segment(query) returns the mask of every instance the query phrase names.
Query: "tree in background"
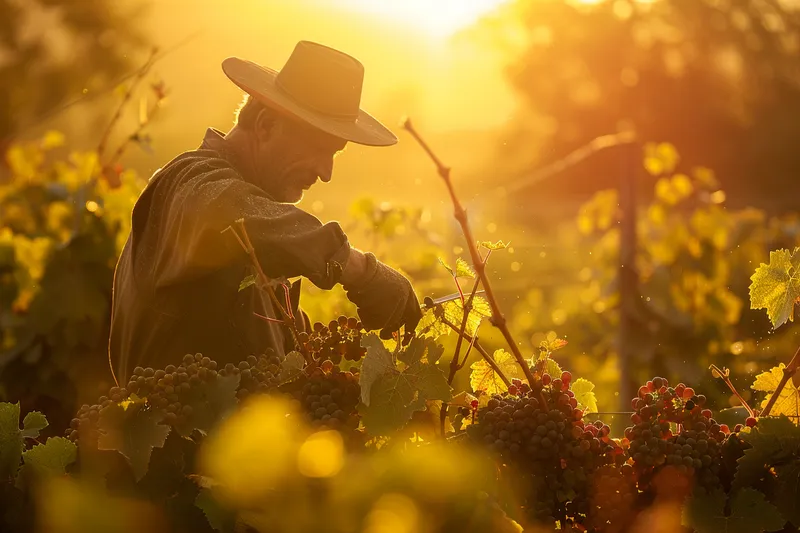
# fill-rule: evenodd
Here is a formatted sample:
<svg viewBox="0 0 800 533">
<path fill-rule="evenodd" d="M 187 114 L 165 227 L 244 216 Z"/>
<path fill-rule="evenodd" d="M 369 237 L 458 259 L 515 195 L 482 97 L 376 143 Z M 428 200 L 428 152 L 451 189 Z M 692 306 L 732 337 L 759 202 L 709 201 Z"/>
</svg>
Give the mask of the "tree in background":
<svg viewBox="0 0 800 533">
<path fill-rule="evenodd" d="M 723 177 L 731 206 L 755 205 L 775 212 L 792 208 L 795 194 L 775 195 L 775 191 L 799 186 L 796 177 L 800 171 L 800 155 L 795 146 L 800 130 L 800 2 L 787 0 L 606 0 L 593 4 L 567 0 L 517 1 L 508 10 L 509 17 L 500 17 L 489 25 L 489 35 L 520 51 L 508 66 L 508 78 L 538 120 L 539 163 L 558 158 L 596 137 L 632 127 L 644 141 L 673 141 L 688 165 L 707 164 Z M 611 150 L 530 191 L 544 205 L 558 199 L 570 212 L 596 190 L 616 185 L 620 171 L 619 157 Z M 532 140 L 529 135 L 516 138 L 529 152 Z M 530 117 L 524 117 L 526 129 L 530 129 Z"/>
<path fill-rule="evenodd" d="M 130 70 L 133 53 L 145 43 L 134 22 L 139 10 L 122 11 L 121 3 L 110 0 L 0 0 L 0 153 L 24 129 L 35 125 L 67 102 L 108 86 L 126 70 Z"/>
</svg>

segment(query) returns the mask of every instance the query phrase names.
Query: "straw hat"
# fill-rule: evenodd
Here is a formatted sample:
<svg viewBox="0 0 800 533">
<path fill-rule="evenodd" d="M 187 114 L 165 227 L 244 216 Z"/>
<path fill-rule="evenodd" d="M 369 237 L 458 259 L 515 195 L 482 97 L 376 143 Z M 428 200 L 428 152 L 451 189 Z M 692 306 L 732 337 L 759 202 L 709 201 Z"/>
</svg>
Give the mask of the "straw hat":
<svg viewBox="0 0 800 533">
<path fill-rule="evenodd" d="M 365 68 L 358 60 L 342 52 L 314 42 L 300 41 L 281 70 L 277 71 L 240 58 L 233 57 L 225 59 L 222 64 L 223 71 L 240 88 L 269 107 L 282 111 L 338 138 L 359 144 L 374 146 L 388 146 L 397 143 L 397 137 L 383 124 L 359 107 Z"/>
</svg>

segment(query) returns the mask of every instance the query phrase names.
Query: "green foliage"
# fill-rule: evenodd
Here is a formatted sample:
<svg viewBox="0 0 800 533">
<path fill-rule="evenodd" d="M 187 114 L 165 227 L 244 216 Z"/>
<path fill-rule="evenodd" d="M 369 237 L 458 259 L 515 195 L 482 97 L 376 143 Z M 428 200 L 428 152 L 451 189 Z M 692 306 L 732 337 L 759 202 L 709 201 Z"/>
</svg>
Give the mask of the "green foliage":
<svg viewBox="0 0 800 533">
<path fill-rule="evenodd" d="M 19 428 L 20 416 L 20 403 L 13 404 L 2 401 L 0 405 L 0 478 L 16 475 L 23 452 L 26 438 L 35 439 L 39 437 L 40 431 L 48 426 L 47 418 L 41 413 L 34 411 L 27 413 L 23 421 L 23 427 Z"/>
<path fill-rule="evenodd" d="M 683 523 L 693 528 L 696 533 L 759 533 L 778 530 L 784 527 L 785 521 L 775 507 L 766 501 L 764 494 L 751 488 L 745 488 L 734 493 L 729 502 L 730 512 L 726 513 L 726 504 L 728 500 L 724 492 L 720 490 L 709 494 L 699 489 L 692 494 L 684 510 Z"/>
<path fill-rule="evenodd" d="M 751 309 L 765 308 L 775 329 L 794 318 L 794 306 L 800 298 L 800 257 L 799 248 L 795 248 L 794 251 L 780 250 L 770 252 L 769 264 L 762 263 L 751 277 L 750 293 Z"/>
<path fill-rule="evenodd" d="M 102 414 L 99 423 L 100 435 L 98 441 L 98 449 L 105 450 L 119 451 L 129 460 L 137 480 L 143 478 L 147 470 L 153 448 L 163 446 L 171 427 L 160 424 L 164 417 L 163 412 L 145 409 L 141 405 L 128 409 L 118 406 L 112 406 Z"/>
<path fill-rule="evenodd" d="M 28 471 L 39 477 L 46 476 L 56 476 L 65 475 L 67 467 L 77 460 L 77 445 L 63 437 L 53 437 L 48 439 L 44 444 L 39 444 L 24 452 L 22 455 L 24 463 L 23 469 Z"/>
<path fill-rule="evenodd" d="M 401 350 L 396 356 L 387 350 L 375 335 L 368 335 L 362 339 L 362 345 L 368 349 L 361 369 L 360 382 L 364 406 L 362 414 L 362 422 L 367 432 L 373 435 L 385 435 L 401 429 L 411 418 L 414 412 L 424 410 L 428 400 L 437 400 L 448 401 L 451 397 L 451 389 L 444 374 L 433 361 L 429 361 L 426 357 L 425 340 L 415 339 L 405 350 Z"/>
</svg>

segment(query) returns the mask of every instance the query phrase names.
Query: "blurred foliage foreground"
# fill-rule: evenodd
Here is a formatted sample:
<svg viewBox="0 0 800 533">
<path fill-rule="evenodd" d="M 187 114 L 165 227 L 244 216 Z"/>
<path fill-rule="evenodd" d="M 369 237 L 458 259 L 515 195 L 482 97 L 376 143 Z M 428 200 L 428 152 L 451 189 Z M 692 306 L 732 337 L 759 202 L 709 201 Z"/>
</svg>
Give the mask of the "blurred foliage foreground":
<svg viewBox="0 0 800 533">
<path fill-rule="evenodd" d="M 720 205 L 725 197 L 708 171 L 676 174 L 677 155 L 669 145 L 648 145 L 645 166 L 657 178 L 654 197 L 639 222 L 642 239 L 636 266 L 642 292 L 642 362 L 633 376 L 638 390 L 633 398 L 623 398 L 630 420 L 614 428 L 600 420 L 595 385 L 560 367 L 602 350 L 612 351 L 614 291 L 603 289 L 618 242 L 614 194 L 604 191 L 580 211 L 579 228 L 597 237 L 598 252 L 580 278 L 591 294 L 578 311 L 549 312 L 552 322 L 517 311 L 510 319 L 513 331 L 583 323 L 584 334 L 570 333 L 570 345 L 551 331 L 521 354 L 518 343 L 488 351 L 477 338 L 482 323 L 497 324 L 485 271 L 488 257 L 503 254 L 508 244 L 487 242 L 447 268 L 462 297 L 441 305 L 426 301 L 426 315 L 407 346 L 364 332 L 357 319 L 331 313 L 310 332 L 297 335 L 297 350 L 283 357 L 266 353 L 223 368 L 201 354 L 189 354 L 162 369 L 137 368 L 128 383 L 110 384 L 105 357 L 111 281 L 116 257 L 127 236 L 130 210 L 142 184 L 133 173 L 114 168 L 111 181 L 96 153 L 62 153 L 64 138 L 52 132 L 38 142 L 12 146 L 5 158 L 12 177 L 0 186 L 0 279 L 3 395 L 14 403 L 0 403 L 0 523 L 3 531 L 343 531 L 667 531 L 728 532 L 797 531 L 800 476 L 798 354 L 786 364 L 763 366 L 749 388 L 762 401 L 756 406 L 735 387 L 736 365 L 718 361 L 706 375 L 709 383 L 729 388 L 739 407 L 712 413 L 711 407 L 728 407 L 671 376 L 699 374 L 664 365 L 666 377 L 650 378 L 654 361 L 673 361 L 690 351 L 697 367 L 730 342 L 744 305 L 732 287 L 743 284 L 754 308 L 765 308 L 773 328 L 790 321 L 800 294 L 799 260 L 788 224 L 777 229 L 753 212 L 728 214 Z M 777 250 L 756 270 L 754 264 L 771 230 L 785 237 L 788 250 Z M 469 387 L 457 387 L 455 378 L 469 362 Z M 98 400 L 78 407 L 78 391 Z M 391 222 L 384 210 L 359 208 Z M 268 290 L 266 280 L 252 280 L 260 290 Z M 484 282 L 486 299 L 474 292 Z M 533 297 L 529 309 L 542 308 Z M 603 381 L 601 392 L 615 390 Z"/>
</svg>

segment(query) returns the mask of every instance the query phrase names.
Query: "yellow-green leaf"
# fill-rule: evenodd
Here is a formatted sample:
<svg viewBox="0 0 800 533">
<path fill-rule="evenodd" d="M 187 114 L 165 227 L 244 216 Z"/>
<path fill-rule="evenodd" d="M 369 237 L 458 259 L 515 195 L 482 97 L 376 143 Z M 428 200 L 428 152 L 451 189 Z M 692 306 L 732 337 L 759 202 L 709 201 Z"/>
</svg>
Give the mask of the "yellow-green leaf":
<svg viewBox="0 0 800 533">
<path fill-rule="evenodd" d="M 502 380 L 485 360 L 481 359 L 471 365 L 470 384 L 474 392 L 485 391 L 488 395 L 505 392 L 508 389 Z M 494 352 L 493 357 L 494 361 L 504 374 L 509 380 L 516 378 L 523 379 L 523 374 L 513 355 L 502 349 L 499 349 Z"/>
<path fill-rule="evenodd" d="M 59 147 L 63 145 L 65 141 L 65 137 L 63 133 L 55 130 L 51 130 L 45 133 L 42 139 L 41 144 L 42 149 L 47 150 Z"/>
<path fill-rule="evenodd" d="M 751 277 L 750 293 L 751 309 L 765 308 L 772 323 L 775 328 L 793 319 L 794 306 L 800 295 L 800 275 L 797 268 L 800 261 L 799 249 L 795 248 L 794 252 L 784 249 L 771 252 L 769 265 L 762 263 Z"/>
<path fill-rule="evenodd" d="M 644 166 L 649 173 L 654 176 L 670 173 L 674 171 L 679 159 L 678 153 L 674 146 L 668 143 L 648 143 L 645 147 L 645 153 Z"/>
<path fill-rule="evenodd" d="M 798 419 L 793 417 L 800 415 L 800 390 L 795 385 L 791 379 L 785 385 L 777 399 L 769 415 L 786 415 L 796 422 Z M 751 388 L 757 391 L 767 392 L 768 394 L 761 404 L 762 409 L 765 407 L 772 395 L 776 390 L 783 376 L 785 366 L 782 362 L 780 365 L 758 375 Z"/>
<path fill-rule="evenodd" d="M 448 265 L 445 261 L 445 260 L 440 257 L 438 259 L 440 264 L 449 272 L 451 276 L 456 277 L 456 273 L 454 272 L 453 268 Z"/>
<path fill-rule="evenodd" d="M 507 248 L 511 244 L 506 242 L 499 240 L 494 243 L 490 241 L 483 241 L 479 242 L 480 246 L 488 250 L 494 251 Z"/>
<path fill-rule="evenodd" d="M 594 391 L 595 385 L 589 381 L 583 378 L 579 378 L 572 383 L 570 388 L 574 394 L 579 406 L 583 408 L 585 413 L 593 413 L 598 411 L 597 401 Z"/>
<path fill-rule="evenodd" d="M 476 275 L 471 266 L 463 259 L 459 257 L 456 262 L 456 269 L 455 273 L 456 277 L 464 277 L 475 278 Z"/>
</svg>

